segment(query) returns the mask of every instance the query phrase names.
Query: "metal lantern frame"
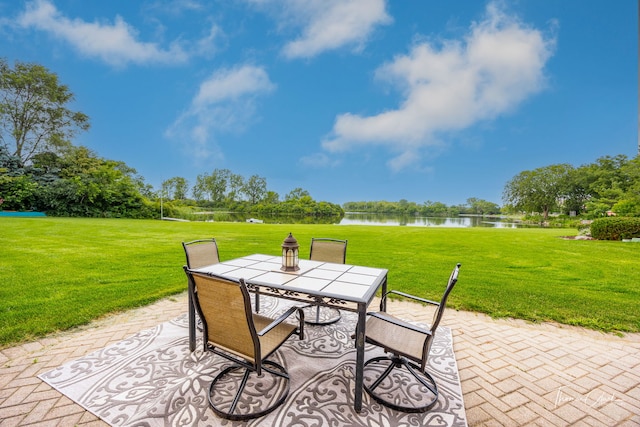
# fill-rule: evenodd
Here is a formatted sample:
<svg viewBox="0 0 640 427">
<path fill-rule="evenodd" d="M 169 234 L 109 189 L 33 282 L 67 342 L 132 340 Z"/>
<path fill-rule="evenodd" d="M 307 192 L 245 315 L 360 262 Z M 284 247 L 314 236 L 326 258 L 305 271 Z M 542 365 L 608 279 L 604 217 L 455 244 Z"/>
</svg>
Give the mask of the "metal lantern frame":
<svg viewBox="0 0 640 427">
<path fill-rule="evenodd" d="M 287 272 L 294 272 L 300 270 L 299 263 L 299 246 L 297 241 L 290 232 L 288 237 L 283 241 L 282 248 L 282 265 L 281 270 Z"/>
</svg>

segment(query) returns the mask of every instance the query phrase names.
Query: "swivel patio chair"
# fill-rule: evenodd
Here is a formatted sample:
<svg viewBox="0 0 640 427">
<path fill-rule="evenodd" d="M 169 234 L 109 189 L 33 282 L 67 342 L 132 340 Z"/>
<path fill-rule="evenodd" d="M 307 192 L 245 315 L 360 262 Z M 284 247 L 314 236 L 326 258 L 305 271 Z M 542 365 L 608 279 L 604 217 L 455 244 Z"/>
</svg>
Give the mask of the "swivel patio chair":
<svg viewBox="0 0 640 427">
<path fill-rule="evenodd" d="M 446 289 L 440 301 L 436 302 L 393 290 L 383 294 L 379 312 L 368 313 L 365 342 L 369 343 L 383 348 L 388 355 L 373 358 L 364 363 L 364 389 L 374 400 L 395 410 L 415 413 L 429 411 L 438 401 L 438 388 L 435 380 L 426 370 L 428 358 L 437 328 L 442 318 L 448 297 L 457 281 L 461 264 L 457 263 L 450 276 Z M 404 321 L 386 312 L 387 295 L 396 294 L 415 301 L 435 307 L 432 323 L 428 329 Z"/>
<path fill-rule="evenodd" d="M 186 255 L 187 265 L 190 269 L 197 269 L 219 263 L 220 261 L 218 246 L 214 237 L 210 239 L 201 239 L 182 243 Z M 255 291 L 254 295 L 255 307 L 255 311 L 258 312 L 260 305 L 260 293 Z M 200 323 L 198 320 L 198 327 L 200 330 Z"/>
<path fill-rule="evenodd" d="M 201 268 L 209 265 L 216 264 L 220 262 L 218 247 L 215 238 L 203 239 L 186 242 L 182 242 L 185 253 L 188 268 L 193 269 Z"/>
<path fill-rule="evenodd" d="M 328 238 L 312 238 L 310 252 L 310 260 L 337 263 L 344 264 L 346 261 L 347 240 L 343 240 Z M 319 304 L 312 304 L 305 307 L 306 323 L 314 325 L 325 325 L 337 322 L 342 317 L 339 309 L 323 306 Z"/>
<path fill-rule="evenodd" d="M 211 265 L 216 264 L 220 262 L 218 246 L 214 237 L 209 239 L 202 239 L 186 242 L 182 242 L 186 257 L 187 267 L 191 269 L 197 269 Z M 190 321 L 197 325 L 198 330 L 202 330 L 201 320 L 199 319 L 191 318 Z M 189 297 L 190 304 L 193 304 L 193 296 L 189 294 L 188 299 Z M 190 317 L 194 315 L 196 311 L 190 311 L 189 313 Z"/>
<path fill-rule="evenodd" d="M 211 408 L 217 415 L 230 420 L 247 420 L 268 414 L 284 402 L 289 392 L 289 377 L 285 368 L 277 363 L 266 359 L 271 355 L 293 334 L 297 334 L 302 341 L 304 334 L 304 315 L 301 309 L 292 307 L 275 320 L 252 312 L 249 294 L 243 279 L 237 280 L 207 273 L 197 272 L 184 267 L 191 287 L 198 290 L 194 293 L 196 309 L 203 321 L 203 340 L 204 350 L 214 353 L 232 362 L 230 366 L 224 368 L 213 380 L 209 388 L 208 399 Z M 283 322 L 291 315 L 298 311 L 298 325 Z"/>
</svg>

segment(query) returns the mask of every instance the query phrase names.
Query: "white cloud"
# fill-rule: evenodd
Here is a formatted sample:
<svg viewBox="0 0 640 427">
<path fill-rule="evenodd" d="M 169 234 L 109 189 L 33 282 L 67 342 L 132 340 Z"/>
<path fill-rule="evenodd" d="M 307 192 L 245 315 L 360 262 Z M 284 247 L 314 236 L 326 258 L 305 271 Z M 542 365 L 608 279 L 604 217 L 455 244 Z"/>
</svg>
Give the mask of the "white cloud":
<svg viewBox="0 0 640 427">
<path fill-rule="evenodd" d="M 387 14 L 385 0 L 248 0 L 252 4 L 273 10 L 281 26 L 286 27 L 301 28 L 299 37 L 283 46 L 283 54 L 289 58 L 307 58 L 315 56 L 326 51 L 341 48 L 345 46 L 360 49 L 364 46 L 376 26 L 392 23 L 392 18 Z"/>
<path fill-rule="evenodd" d="M 337 166 L 340 162 L 332 158 L 325 153 L 315 153 L 310 155 L 302 157 L 299 162 L 305 167 L 320 168 Z"/>
<path fill-rule="evenodd" d="M 275 90 L 275 85 L 271 82 L 267 73 L 263 68 L 250 65 L 245 65 L 234 68 L 217 70 L 207 79 L 201 83 L 197 93 L 194 97 L 188 110 L 179 117 L 169 128 L 166 132 L 167 137 L 178 140 L 183 144 L 187 153 L 201 160 L 214 156 L 220 157 L 222 154 L 216 144 L 215 135 L 221 132 L 237 132 L 253 120 L 256 98 L 261 95 L 269 93 Z"/>
<path fill-rule="evenodd" d="M 206 57 L 210 56 L 219 50 L 220 46 L 226 44 L 223 40 L 225 35 L 221 27 L 215 24 L 212 24 L 209 29 L 208 33 L 194 44 L 193 53 Z"/>
<path fill-rule="evenodd" d="M 163 49 L 155 43 L 142 42 L 137 40 L 137 31 L 125 22 L 121 17 L 117 16 L 112 24 L 95 22 L 91 23 L 76 19 L 71 19 L 63 16 L 49 0 L 37 0 L 27 4 L 24 12 L 17 17 L 17 25 L 26 28 L 33 28 L 50 33 L 56 37 L 66 41 L 85 56 L 97 58 L 111 65 L 122 66 L 131 63 L 179 63 L 188 60 L 188 55 L 178 43 L 171 44 L 168 49 Z"/>
<path fill-rule="evenodd" d="M 337 117 L 330 137 L 323 141 L 323 147 L 330 152 L 342 152 L 361 146 L 380 145 L 400 154 L 388 163 L 391 168 L 397 170 L 420 160 L 420 149 L 432 147 L 443 142 L 436 137 L 442 133 L 462 130 L 475 124 L 511 112 L 528 97 L 545 88 L 544 67 L 554 48 L 554 40 L 544 37 L 541 31 L 531 28 L 503 11 L 494 3 L 490 3 L 483 21 L 472 24 L 468 35 L 461 41 L 447 41 L 438 46 L 425 42 L 415 44 L 407 55 L 400 55 L 378 69 L 376 75 L 379 79 L 389 81 L 397 85 L 405 97 L 398 108 L 370 116 L 345 113 Z"/>
<path fill-rule="evenodd" d="M 207 80 L 202 83 L 198 93 L 194 99 L 193 104 L 196 108 L 206 107 L 207 105 L 216 104 L 227 100 L 231 101 L 262 92 L 270 92 L 274 87 L 264 69 L 253 66 L 246 65 L 232 69 L 223 69 L 216 72 Z"/>
<path fill-rule="evenodd" d="M 181 15 L 185 12 L 194 11 L 198 12 L 204 10 L 205 7 L 201 1 L 195 0 L 155 0 L 152 2 L 141 5 L 148 10 L 157 10 L 171 16 Z"/>
</svg>

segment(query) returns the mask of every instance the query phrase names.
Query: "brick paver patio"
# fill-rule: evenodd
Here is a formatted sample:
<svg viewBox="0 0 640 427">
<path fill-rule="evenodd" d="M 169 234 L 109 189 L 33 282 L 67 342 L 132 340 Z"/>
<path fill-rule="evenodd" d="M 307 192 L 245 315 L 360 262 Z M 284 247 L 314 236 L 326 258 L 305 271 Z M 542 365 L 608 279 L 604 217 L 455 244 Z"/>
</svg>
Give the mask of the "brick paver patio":
<svg viewBox="0 0 640 427">
<path fill-rule="evenodd" d="M 455 354 L 458 364 L 469 426 L 640 426 L 640 334 L 630 334 L 620 337 L 579 328 L 552 324 L 531 324 L 521 320 L 492 319 L 484 315 L 448 309 L 442 324 L 452 328 Z M 102 421 L 37 378 L 42 373 L 168 320 L 186 312 L 186 293 L 145 307 L 108 317 L 81 328 L 17 346 L 0 350 L 0 426 L 107 426 Z M 428 323 L 430 319 L 422 307 L 411 303 L 392 302 L 389 307 L 391 311 L 410 320 Z"/>
</svg>

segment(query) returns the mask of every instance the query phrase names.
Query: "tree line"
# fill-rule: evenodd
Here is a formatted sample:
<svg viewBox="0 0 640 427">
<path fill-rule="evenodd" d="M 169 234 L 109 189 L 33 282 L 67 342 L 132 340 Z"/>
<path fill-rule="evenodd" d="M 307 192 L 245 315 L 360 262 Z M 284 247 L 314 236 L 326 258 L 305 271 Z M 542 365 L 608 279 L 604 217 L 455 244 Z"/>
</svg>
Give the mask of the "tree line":
<svg viewBox="0 0 640 427">
<path fill-rule="evenodd" d="M 189 184 L 184 178 L 176 177 L 165 181 L 159 191 L 154 190 L 136 171 L 123 162 L 104 159 L 85 147 L 66 146 L 59 148 L 57 153 L 46 151 L 34 154 L 26 165 L 21 158 L 8 152 L 5 146 L 0 146 L 0 210 L 41 211 L 53 216 L 155 218 L 161 215 L 181 217 L 192 208 L 207 208 L 237 212 L 275 215 L 342 216 L 344 212 L 340 205 L 314 200 L 306 189 L 297 188 L 289 192 L 282 201 L 277 193 L 267 190 L 266 179 L 255 175 L 247 179 L 228 170 L 215 170 L 210 174 L 199 175 L 197 184 L 191 189 L 193 199 L 188 196 Z"/>
<path fill-rule="evenodd" d="M 382 201 L 370 201 L 348 202 L 343 204 L 345 211 L 350 212 L 383 213 L 388 214 L 411 216 L 438 217 L 454 217 L 462 214 L 479 215 L 496 215 L 501 213 L 501 207 L 495 203 L 476 198 L 468 198 L 466 204 L 448 206 L 441 202 L 426 201 L 420 204 L 402 199 L 398 202 Z"/>
<path fill-rule="evenodd" d="M 41 211 L 53 216 L 153 218 L 160 217 L 162 208 L 164 216 L 181 217 L 192 207 L 272 215 L 342 216 L 345 212 L 339 205 L 321 201 L 315 201 L 307 191 L 301 188 L 292 189 L 281 201 L 277 193 L 267 190 L 266 179 L 255 175 L 247 179 L 228 170 L 215 170 L 210 174 L 199 175 L 197 184 L 190 190 L 194 198 L 189 197 L 188 181 L 178 176 L 165 181 L 159 191 L 154 190 L 134 169 L 121 162 L 101 158 L 85 147 L 66 146 L 55 153 L 49 151 L 33 154 L 27 165 L 17 156 L 8 152 L 5 146 L 0 146 L 0 210 Z"/>
<path fill-rule="evenodd" d="M 344 215 L 342 207 L 336 204 L 324 201 L 317 201 L 313 199 L 308 191 L 301 188 L 296 188 L 287 193 L 282 200 L 277 192 L 268 190 L 267 179 L 256 174 L 246 178 L 227 169 L 216 169 L 211 172 L 198 175 L 192 188 L 184 177 L 174 177 L 164 181 L 160 192 L 163 198 L 166 197 L 169 202 L 169 209 L 173 208 L 178 216 L 180 207 L 189 206 L 258 214 L 274 216 L 289 215 L 320 216 L 325 217 L 340 217 Z M 189 189 L 193 196 L 189 198 Z"/>
<path fill-rule="evenodd" d="M 538 213 L 546 220 L 552 211 L 568 215 L 580 215 L 590 218 L 612 215 L 636 217 L 640 215 L 640 156 L 630 159 L 625 155 L 603 156 L 592 163 L 576 167 L 566 163 L 551 165 L 519 173 L 505 185 L 503 195 L 504 205 L 503 210 L 508 213 L 515 212 Z"/>
</svg>

